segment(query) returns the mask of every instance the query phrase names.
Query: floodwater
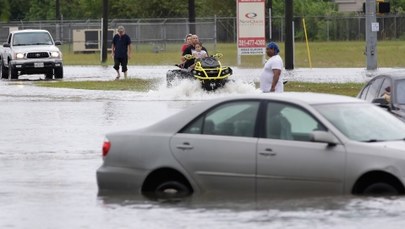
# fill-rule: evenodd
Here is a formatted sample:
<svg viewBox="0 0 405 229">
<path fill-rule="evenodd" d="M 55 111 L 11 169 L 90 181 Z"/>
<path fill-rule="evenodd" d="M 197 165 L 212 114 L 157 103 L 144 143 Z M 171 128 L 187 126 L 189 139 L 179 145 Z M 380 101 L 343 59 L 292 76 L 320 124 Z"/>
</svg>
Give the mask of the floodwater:
<svg viewBox="0 0 405 229">
<path fill-rule="evenodd" d="M 144 93 L 115 91 L 92 91 L 68 89 L 42 88 L 34 86 L 31 80 L 12 81 L 0 80 L 0 228 L 153 228 L 335 228 L 402 228 L 405 223 L 405 197 L 383 198 L 363 198 L 351 196 L 333 196 L 307 197 L 303 196 L 283 197 L 258 201 L 249 197 L 228 195 L 224 196 L 198 196 L 175 202 L 165 202 L 149 200 L 137 195 L 126 195 L 98 196 L 95 172 L 102 162 L 101 155 L 101 147 L 105 133 L 121 130 L 144 127 L 186 108 L 192 104 L 204 100 L 234 94 L 260 93 L 252 83 L 260 73 L 260 69 L 234 69 L 236 80 L 215 93 L 208 93 L 201 90 L 196 82 L 184 81 L 178 87 L 168 89 L 164 87 L 164 73 L 171 67 L 154 68 L 130 66 L 131 77 L 152 78 L 162 78 L 161 86 Z M 368 79 L 370 74 L 361 69 L 300 69 L 285 75 L 290 80 L 336 82 L 363 82 Z M 65 80 L 84 80 L 95 79 L 112 80 L 115 72 L 109 68 L 97 67 L 77 67 L 65 66 Z M 26 78 L 36 80 L 43 76 L 31 76 Z M 381 68 L 381 72 L 394 70 Z"/>
</svg>

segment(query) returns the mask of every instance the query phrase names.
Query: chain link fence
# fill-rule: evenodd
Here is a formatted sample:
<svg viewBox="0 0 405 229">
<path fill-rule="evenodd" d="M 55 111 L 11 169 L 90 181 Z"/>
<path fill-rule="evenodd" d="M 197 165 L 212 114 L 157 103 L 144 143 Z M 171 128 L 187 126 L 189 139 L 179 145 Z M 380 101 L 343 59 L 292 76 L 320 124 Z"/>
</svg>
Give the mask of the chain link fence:
<svg viewBox="0 0 405 229">
<path fill-rule="evenodd" d="M 219 17 L 217 18 L 209 18 L 197 19 L 195 23 L 190 24 L 187 18 L 163 19 L 141 19 L 113 20 L 109 21 L 109 28 L 111 32 L 109 39 L 115 31 L 118 25 L 123 25 L 130 36 L 136 49 L 149 49 L 154 52 L 164 51 L 171 47 L 167 44 L 175 43 L 176 44 L 183 43 L 185 35 L 190 32 L 190 25 L 195 26 L 196 32 L 205 46 L 211 49 L 215 49 L 218 42 L 236 43 L 237 35 L 237 22 L 235 17 Z M 101 33 L 94 32 L 90 41 L 83 38 L 78 40 L 75 36 L 75 32 L 96 31 L 101 31 L 101 20 L 88 20 L 84 21 L 66 20 L 64 21 L 14 21 L 7 23 L 0 23 L 0 41 L 5 43 L 10 29 L 45 29 L 51 32 L 55 39 L 61 41 L 65 44 L 69 45 L 69 49 L 74 51 L 75 47 L 81 43 L 88 43 L 95 42 L 96 47 L 100 49 L 100 41 Z M 365 40 L 365 17 L 361 15 L 360 16 L 310 17 L 305 18 L 308 37 L 310 40 L 323 41 L 344 41 Z M 390 40 L 405 39 L 405 15 L 385 15 L 376 17 L 380 27 L 378 34 L 378 40 Z M 285 38 L 284 31 L 285 22 L 283 17 L 272 17 L 272 33 L 271 39 L 275 41 L 283 42 Z M 304 41 L 303 21 L 301 17 L 294 17 L 295 41 Z"/>
</svg>

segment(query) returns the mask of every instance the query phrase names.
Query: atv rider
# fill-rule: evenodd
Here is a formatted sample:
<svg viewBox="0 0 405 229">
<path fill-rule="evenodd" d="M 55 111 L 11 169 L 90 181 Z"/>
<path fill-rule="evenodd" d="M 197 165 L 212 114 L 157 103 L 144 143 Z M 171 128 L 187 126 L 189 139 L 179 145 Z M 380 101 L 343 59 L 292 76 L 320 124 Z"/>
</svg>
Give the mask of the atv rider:
<svg viewBox="0 0 405 229">
<path fill-rule="evenodd" d="M 200 43 L 199 40 L 198 36 L 194 34 L 194 35 L 191 36 L 192 41 L 192 45 L 191 45 L 183 52 L 182 57 L 182 61 L 184 62 L 183 67 L 184 69 L 188 69 L 190 66 L 194 65 L 194 59 L 191 59 L 187 60 L 183 57 L 188 54 L 191 55 L 193 54 L 193 50 L 195 50 L 195 45 Z M 208 52 L 206 48 L 204 47 L 202 47 L 202 51 L 203 49 L 207 54 L 208 57 Z"/>
</svg>

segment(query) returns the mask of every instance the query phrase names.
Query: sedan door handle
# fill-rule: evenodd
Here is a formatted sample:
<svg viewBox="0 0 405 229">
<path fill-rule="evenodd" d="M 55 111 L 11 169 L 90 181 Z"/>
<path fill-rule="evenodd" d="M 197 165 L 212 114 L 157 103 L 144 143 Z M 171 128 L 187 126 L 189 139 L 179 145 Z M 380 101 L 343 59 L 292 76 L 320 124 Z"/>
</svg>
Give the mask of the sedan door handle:
<svg viewBox="0 0 405 229">
<path fill-rule="evenodd" d="M 179 149 L 184 150 L 188 150 L 193 149 L 193 146 L 189 145 L 191 144 L 186 142 L 184 143 L 181 145 L 179 145 L 175 146 Z"/>
<path fill-rule="evenodd" d="M 259 152 L 259 155 L 268 157 L 271 156 L 275 156 L 278 154 L 274 152 L 273 153 L 272 149 L 268 148 L 269 149 L 265 149 L 265 151 L 263 151 Z"/>
</svg>

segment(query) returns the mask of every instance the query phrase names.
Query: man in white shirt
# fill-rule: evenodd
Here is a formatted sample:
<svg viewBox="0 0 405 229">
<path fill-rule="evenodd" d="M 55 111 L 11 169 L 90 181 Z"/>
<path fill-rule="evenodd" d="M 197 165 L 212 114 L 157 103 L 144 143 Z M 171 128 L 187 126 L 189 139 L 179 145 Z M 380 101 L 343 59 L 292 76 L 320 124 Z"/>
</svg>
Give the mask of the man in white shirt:
<svg viewBox="0 0 405 229">
<path fill-rule="evenodd" d="M 283 61 L 279 55 L 279 48 L 275 42 L 270 42 L 266 47 L 266 54 L 271 58 L 265 63 L 263 71 L 260 77 L 260 88 L 263 93 L 276 92 L 280 93 L 284 91 L 284 87 L 281 72 L 283 68 Z"/>
</svg>

